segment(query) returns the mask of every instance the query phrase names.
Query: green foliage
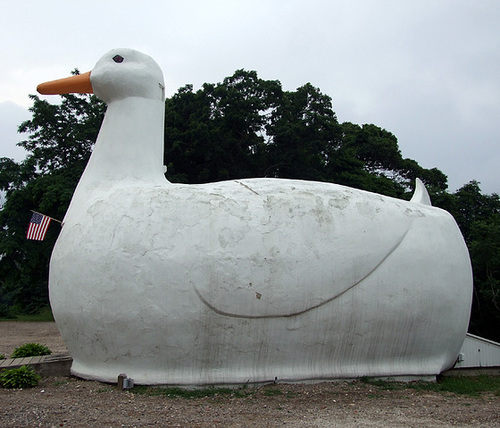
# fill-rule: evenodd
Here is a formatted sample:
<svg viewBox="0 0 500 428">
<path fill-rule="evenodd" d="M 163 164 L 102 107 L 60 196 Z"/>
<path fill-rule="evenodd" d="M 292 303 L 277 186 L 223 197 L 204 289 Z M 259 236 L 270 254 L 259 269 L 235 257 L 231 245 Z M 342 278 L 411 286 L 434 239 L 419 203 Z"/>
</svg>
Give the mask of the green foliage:
<svg viewBox="0 0 500 428">
<path fill-rule="evenodd" d="M 32 367 L 26 366 L 21 367 L 7 370 L 0 372 L 0 386 L 4 388 L 28 388 L 36 386 L 41 378 L 33 369 Z"/>
<path fill-rule="evenodd" d="M 0 353 L 0 360 L 6 359 L 5 355 Z"/>
<path fill-rule="evenodd" d="M 395 135 L 374 125 L 339 124 L 332 108 L 331 98 L 309 83 L 291 91 L 283 91 L 280 81 L 268 81 L 260 79 L 255 71 L 237 70 L 234 75 L 217 84 L 206 84 L 195 93 L 191 85 L 182 88 L 170 99 L 166 99 L 165 130 L 165 163 L 168 167 L 167 177 L 170 181 L 196 183 L 250 177 L 270 177 L 329 181 L 397 197 L 404 197 L 412 189 L 415 178 L 420 177 L 429 188 L 431 195 L 444 192 L 446 188 L 446 176 L 436 168 L 429 170 L 420 167 L 416 161 L 402 158 Z"/>
<path fill-rule="evenodd" d="M 281 97 L 282 92 L 280 82 L 260 80 L 255 71 L 237 70 L 234 75 L 217 84 L 204 84 L 202 89 L 194 93 L 191 85 L 184 86 L 170 99 L 166 99 L 165 130 L 165 163 L 168 167 L 167 176 L 171 181 L 179 181 L 191 183 L 200 183 L 228 179 L 265 176 L 267 165 L 266 128 L 270 122 L 272 114 Z"/>
<path fill-rule="evenodd" d="M 137 386 L 132 390 L 136 394 L 140 394 L 150 396 L 159 396 L 169 398 L 178 398 L 191 399 L 222 396 L 233 396 L 239 398 L 243 398 L 253 394 L 245 389 L 219 388 L 214 387 L 198 389 L 188 389 L 177 387 L 159 387 Z"/>
<path fill-rule="evenodd" d="M 18 313 L 16 317 L 16 321 L 39 322 L 53 322 L 54 318 L 50 307 L 42 307 L 39 311 L 35 313 L 27 314 L 23 312 Z"/>
<path fill-rule="evenodd" d="M 473 180 L 459 189 L 455 192 L 456 200 L 456 204 L 454 208 L 454 215 L 468 244 L 471 242 L 471 234 L 475 222 L 491 222 L 500 215 L 500 198 L 498 194 L 494 193 L 490 195 L 486 195 L 481 192 L 480 185 L 477 181 Z"/>
<path fill-rule="evenodd" d="M 5 191 L 10 192 L 20 187 L 24 181 L 25 177 L 23 176 L 23 172 L 20 164 L 17 164 L 13 159 L 5 158 L 0 158 L 0 189 Z"/>
<path fill-rule="evenodd" d="M 474 290 L 471 320 L 469 328 L 469 332 L 500 342 L 500 331 L 498 327 L 500 320 L 500 197 L 494 193 L 490 195 L 481 193 L 480 184 L 476 181 L 471 181 L 446 198 L 441 199 L 442 207 L 448 210 L 455 218 L 461 230 L 468 247 L 472 264 L 474 279 Z"/>
<path fill-rule="evenodd" d="M 267 169 L 268 175 L 276 177 L 329 181 L 327 165 L 328 166 L 333 154 L 340 146 L 341 140 L 341 130 L 333 111 L 330 97 L 321 93 L 319 89 L 308 83 L 293 92 L 285 92 L 266 130 L 271 138 L 268 143 L 270 164 Z"/>
<path fill-rule="evenodd" d="M 482 393 L 493 393 L 496 395 L 500 395 L 500 378 L 497 376 L 490 376 L 483 375 L 475 377 L 467 377 L 463 376 L 451 377 L 441 377 L 435 385 L 435 391 L 454 393 L 457 394 L 463 394 L 478 397 Z M 416 385 L 415 389 L 421 388 L 423 385 Z"/>
<path fill-rule="evenodd" d="M 404 389 L 410 385 L 410 383 L 399 382 L 394 380 L 386 379 L 382 379 L 372 378 L 364 376 L 359 379 L 362 383 L 368 384 L 382 390 L 388 391 L 399 390 Z"/>
<path fill-rule="evenodd" d="M 52 353 L 50 349 L 43 345 L 35 343 L 27 343 L 15 349 L 10 358 L 18 358 L 29 357 L 49 355 Z"/>
<path fill-rule="evenodd" d="M 26 322 L 53 322 L 54 318 L 50 307 L 44 307 L 32 313 L 26 313 L 25 308 L 19 305 L 15 305 L 7 308 L 9 309 L 10 317 L 6 317 L 0 316 L 0 321 L 12 320 Z"/>
<path fill-rule="evenodd" d="M 269 397 L 274 396 L 279 396 L 283 395 L 283 393 L 280 389 L 272 388 L 268 388 L 264 390 L 264 395 Z"/>
<path fill-rule="evenodd" d="M 29 109 L 33 114 L 32 119 L 24 122 L 19 126 L 19 131 L 30 135 L 28 139 L 18 144 L 30 153 L 25 162 L 34 166 L 42 174 L 58 170 L 76 162 L 85 165 L 97 136 L 105 109 L 105 104 L 94 96 L 69 95 L 62 95 L 62 101 L 60 105 L 54 105 L 34 95 L 29 96 L 33 101 L 33 106 Z"/>
<path fill-rule="evenodd" d="M 343 140 L 343 147 L 351 152 L 353 157 L 362 162 L 365 174 L 362 182 L 353 186 L 374 192 L 402 198 L 407 192 L 411 192 L 416 178 L 420 178 L 426 186 L 432 198 L 442 194 L 447 188 L 447 177 L 438 168 L 425 169 L 412 159 L 403 158 L 400 152 L 397 139 L 393 134 L 373 124 L 358 125 L 347 122 L 342 124 Z"/>
<path fill-rule="evenodd" d="M 445 393 L 461 394 L 478 397 L 482 393 L 493 393 L 500 396 L 500 377 L 496 376 L 490 376 L 482 375 L 475 377 L 462 376 L 452 377 L 442 377 L 438 378 L 437 382 L 425 382 L 421 381 L 411 382 L 400 382 L 388 380 L 375 379 L 366 377 L 360 378 L 360 381 L 375 387 L 381 390 L 390 391 L 396 390 L 411 389 L 422 391 L 431 391 Z"/>
<path fill-rule="evenodd" d="M 487 220 L 478 220 L 473 223 L 471 227 L 469 248 L 472 261 L 474 274 L 475 295 L 473 310 L 473 322 L 470 327 L 478 334 L 500 342 L 500 332 L 498 328 L 500 324 L 500 215 L 496 215 Z"/>
<path fill-rule="evenodd" d="M 6 191 L 7 199 L 0 214 L 0 302 L 21 307 L 23 312 L 34 314 L 49 304 L 47 286 L 49 262 L 51 252 L 60 230 L 60 225 L 53 221 L 43 242 L 26 240 L 26 232 L 32 210 L 38 211 L 57 219 L 63 219 L 75 188 L 90 155 L 91 147 L 97 135 L 105 108 L 104 104 L 93 96 L 64 95 L 60 105 L 53 105 L 32 95 L 33 105 L 30 109 L 33 115 L 32 119 L 21 124 L 19 130 L 30 134 L 29 139 L 18 144 L 28 150 L 28 157 L 18 165 L 10 159 L 0 159 L 0 190 Z"/>
<path fill-rule="evenodd" d="M 0 304 L 0 319 L 14 319 L 15 317 L 11 307 L 5 304 L 1 303 Z"/>
</svg>

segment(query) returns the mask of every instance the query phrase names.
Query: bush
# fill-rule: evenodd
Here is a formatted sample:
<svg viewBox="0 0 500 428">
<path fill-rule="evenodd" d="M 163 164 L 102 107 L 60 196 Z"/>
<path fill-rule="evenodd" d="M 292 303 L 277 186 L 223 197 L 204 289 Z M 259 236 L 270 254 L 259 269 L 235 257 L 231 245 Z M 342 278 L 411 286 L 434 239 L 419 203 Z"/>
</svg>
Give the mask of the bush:
<svg viewBox="0 0 500 428">
<path fill-rule="evenodd" d="M 0 360 L 6 359 L 5 355 L 0 353 Z"/>
<path fill-rule="evenodd" d="M 35 343 L 28 343 L 15 349 L 10 358 L 18 358 L 38 356 L 49 355 L 52 353 L 50 349 L 43 345 Z"/>
<path fill-rule="evenodd" d="M 32 367 L 26 366 L 21 366 L 21 367 L 8 370 L 4 370 L 3 372 L 0 372 L 0 385 L 4 388 L 27 388 L 36 386 L 41 378 L 33 369 Z"/>
<path fill-rule="evenodd" d="M 13 319 L 16 317 L 15 316 L 11 308 L 7 305 L 3 303 L 0 303 L 0 318 L 9 319 Z"/>
</svg>

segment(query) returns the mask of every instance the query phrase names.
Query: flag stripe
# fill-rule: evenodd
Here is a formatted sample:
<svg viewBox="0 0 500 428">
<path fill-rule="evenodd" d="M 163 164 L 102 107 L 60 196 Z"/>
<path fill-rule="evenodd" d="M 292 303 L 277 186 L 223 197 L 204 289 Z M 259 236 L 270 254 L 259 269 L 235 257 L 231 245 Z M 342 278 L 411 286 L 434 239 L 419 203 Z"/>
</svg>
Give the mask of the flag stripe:
<svg viewBox="0 0 500 428">
<path fill-rule="evenodd" d="M 33 240 L 37 240 L 42 241 L 44 238 L 51 220 L 51 218 L 47 216 L 37 213 L 33 213 L 28 230 L 27 234 L 27 238 Z"/>
</svg>

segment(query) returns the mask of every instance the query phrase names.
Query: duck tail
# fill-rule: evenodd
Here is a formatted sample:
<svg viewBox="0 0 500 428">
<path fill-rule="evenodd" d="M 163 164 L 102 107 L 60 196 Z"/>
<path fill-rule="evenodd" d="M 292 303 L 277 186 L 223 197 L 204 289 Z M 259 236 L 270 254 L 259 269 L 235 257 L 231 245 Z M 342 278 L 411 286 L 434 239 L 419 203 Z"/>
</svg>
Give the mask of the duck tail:
<svg viewBox="0 0 500 428">
<path fill-rule="evenodd" d="M 418 178 L 416 178 L 416 181 L 415 190 L 410 202 L 417 203 L 425 205 L 432 206 L 431 200 L 427 190 L 425 186 L 422 181 Z"/>
</svg>

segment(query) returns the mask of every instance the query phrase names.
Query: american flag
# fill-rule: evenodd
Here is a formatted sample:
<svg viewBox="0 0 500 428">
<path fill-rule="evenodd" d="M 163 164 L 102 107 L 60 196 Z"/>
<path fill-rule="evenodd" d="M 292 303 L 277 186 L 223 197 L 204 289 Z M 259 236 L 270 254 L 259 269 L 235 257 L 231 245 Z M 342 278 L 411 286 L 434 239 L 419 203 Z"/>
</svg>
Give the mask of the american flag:
<svg viewBox="0 0 500 428">
<path fill-rule="evenodd" d="M 33 240 L 37 240 L 41 241 L 44 240 L 47 230 L 51 220 L 51 218 L 42 214 L 34 212 L 30 221 L 30 222 L 27 234 L 27 238 Z"/>
</svg>

